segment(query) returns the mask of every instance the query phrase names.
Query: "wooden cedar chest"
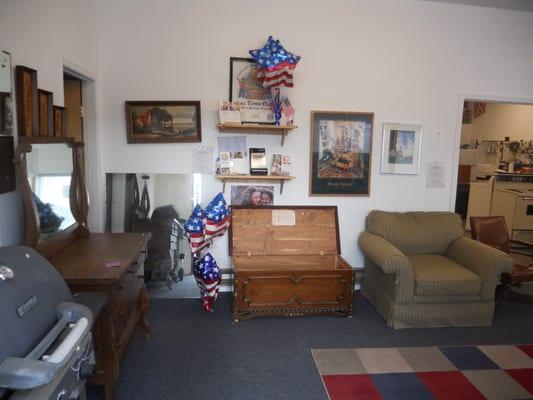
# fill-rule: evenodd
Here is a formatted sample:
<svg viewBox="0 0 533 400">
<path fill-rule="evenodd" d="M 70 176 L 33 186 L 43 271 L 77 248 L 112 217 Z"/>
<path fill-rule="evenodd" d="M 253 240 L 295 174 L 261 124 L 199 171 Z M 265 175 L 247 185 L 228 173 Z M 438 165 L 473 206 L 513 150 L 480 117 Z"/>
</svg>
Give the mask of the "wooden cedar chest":
<svg viewBox="0 0 533 400">
<path fill-rule="evenodd" d="M 340 255 L 340 251 L 337 208 L 333 206 L 281 206 L 258 208 L 243 206 L 232 206 L 232 222 L 230 230 L 230 253 L 233 259 L 234 283 L 233 316 L 235 321 L 266 315 L 297 316 L 313 314 L 333 314 L 343 316 L 352 316 L 353 286 L 353 269 Z"/>
</svg>

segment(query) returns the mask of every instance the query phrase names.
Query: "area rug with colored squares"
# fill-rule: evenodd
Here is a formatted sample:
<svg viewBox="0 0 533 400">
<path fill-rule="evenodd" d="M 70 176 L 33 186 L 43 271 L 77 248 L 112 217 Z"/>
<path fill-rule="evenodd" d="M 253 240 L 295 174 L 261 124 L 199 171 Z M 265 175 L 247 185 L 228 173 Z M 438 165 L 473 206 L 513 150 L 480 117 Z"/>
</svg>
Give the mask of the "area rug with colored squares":
<svg viewBox="0 0 533 400">
<path fill-rule="evenodd" d="M 533 345 L 488 345 L 484 346 L 452 346 L 336 349 L 312 349 L 312 353 L 330 400 L 345 400 L 404 399 L 408 400 L 437 399 L 469 400 L 482 399 L 500 400 L 507 399 L 533 399 Z"/>
</svg>

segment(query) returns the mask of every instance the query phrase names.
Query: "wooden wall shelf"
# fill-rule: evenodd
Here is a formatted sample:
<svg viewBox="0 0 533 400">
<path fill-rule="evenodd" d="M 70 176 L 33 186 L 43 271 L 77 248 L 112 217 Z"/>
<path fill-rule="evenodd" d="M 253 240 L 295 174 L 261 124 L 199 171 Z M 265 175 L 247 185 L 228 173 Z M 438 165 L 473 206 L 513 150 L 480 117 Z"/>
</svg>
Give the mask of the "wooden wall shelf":
<svg viewBox="0 0 533 400">
<path fill-rule="evenodd" d="M 273 181 L 280 184 L 280 194 L 282 194 L 284 182 L 294 179 L 294 176 L 269 175 L 231 175 L 215 175 L 217 179 L 221 180 L 223 183 L 223 187 L 222 192 L 226 192 L 225 191 L 226 182 L 245 181 Z"/>
<path fill-rule="evenodd" d="M 297 126 L 293 125 L 278 126 L 274 125 L 246 124 L 222 124 L 218 123 L 217 126 L 220 132 L 227 133 L 241 133 L 260 134 L 281 135 L 281 146 L 283 146 L 285 137 L 289 131 L 293 130 L 297 128 Z"/>
</svg>

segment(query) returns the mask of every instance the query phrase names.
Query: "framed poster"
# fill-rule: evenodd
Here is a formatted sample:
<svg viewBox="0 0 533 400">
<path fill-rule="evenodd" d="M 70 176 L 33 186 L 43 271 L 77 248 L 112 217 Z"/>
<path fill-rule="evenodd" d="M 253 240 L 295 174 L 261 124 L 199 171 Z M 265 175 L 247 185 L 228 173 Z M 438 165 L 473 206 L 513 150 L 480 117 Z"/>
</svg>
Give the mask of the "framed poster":
<svg viewBox="0 0 533 400">
<path fill-rule="evenodd" d="M 373 113 L 357 112 L 312 111 L 311 116 L 310 195 L 315 196 L 319 195 L 332 196 L 346 195 L 351 196 L 359 195 L 366 196 L 370 195 L 371 159 L 373 124 Z"/>
<path fill-rule="evenodd" d="M 407 124 L 385 123 L 383 129 L 382 159 L 381 168 L 381 173 L 402 174 L 419 174 L 421 143 L 421 125 Z"/>
<path fill-rule="evenodd" d="M 271 100 L 270 91 L 263 87 L 262 81 L 258 78 L 259 66 L 250 58 L 242 58 L 230 57 L 230 82 L 229 101 L 238 104 L 241 112 L 241 119 L 242 123 L 272 124 L 275 122 L 273 113 L 271 107 Z"/>
<path fill-rule="evenodd" d="M 126 115 L 127 137 L 128 143 L 170 143 L 193 142 L 201 142 L 201 114 L 199 101 L 126 101 Z"/>
</svg>

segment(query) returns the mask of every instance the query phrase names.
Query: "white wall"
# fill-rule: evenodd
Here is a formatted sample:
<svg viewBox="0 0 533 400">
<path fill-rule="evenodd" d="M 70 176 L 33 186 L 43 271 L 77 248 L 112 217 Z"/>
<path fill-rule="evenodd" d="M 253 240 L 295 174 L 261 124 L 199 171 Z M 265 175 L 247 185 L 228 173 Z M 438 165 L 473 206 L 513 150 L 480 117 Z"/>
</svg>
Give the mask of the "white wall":
<svg viewBox="0 0 533 400">
<path fill-rule="evenodd" d="M 452 210 L 453 186 L 462 108 L 460 93 L 474 93 L 533 98 L 532 64 L 533 14 L 469 6 L 412 0 L 366 0 L 298 1 L 272 0 L 268 3 L 245 0 L 196 1 L 176 0 L 99 0 L 100 41 L 99 64 L 102 83 L 102 115 L 104 168 L 106 172 L 191 173 L 190 144 L 126 144 L 124 100 L 201 100 L 203 143 L 216 145 L 217 102 L 228 97 L 229 57 L 248 57 L 247 50 L 261 47 L 271 33 L 289 49 L 303 57 L 295 73 L 295 87 L 289 95 L 295 108 L 298 129 L 288 135 L 284 149 L 280 148 L 279 136 L 248 135 L 248 146 L 264 146 L 270 151 L 292 154 L 295 180 L 285 185 L 283 195 L 275 197 L 278 204 L 334 204 L 339 206 L 342 254 L 355 266 L 362 266 L 362 258 L 355 241 L 364 224 L 364 218 L 371 209 L 404 210 Z M 371 195 L 367 197 L 308 197 L 310 110 L 370 111 L 375 113 L 372 162 Z M 393 176 L 380 174 L 382 125 L 384 121 L 423 124 L 420 176 Z M 448 167 L 445 189 L 425 189 L 425 166 L 427 161 L 445 161 Z M 221 184 L 211 176 L 204 176 L 204 204 L 221 189 Z M 221 266 L 228 266 L 226 238 L 216 245 L 215 257 Z"/>
<path fill-rule="evenodd" d="M 487 103 L 486 113 L 479 117 L 473 119 L 472 126 L 471 138 L 479 141 L 488 140 L 503 140 L 507 136 L 512 140 L 533 140 L 533 105 L 506 104 L 496 103 Z"/>
<path fill-rule="evenodd" d="M 0 0 L 0 48 L 11 53 L 13 65 L 25 65 L 38 71 L 38 87 L 54 92 L 54 104 L 63 106 L 63 64 L 67 59 L 70 65 L 74 64 L 88 71 L 97 71 L 97 21 L 96 0 Z M 21 242 L 23 234 L 23 217 L 21 200 L 18 191 L 0 196 L 0 245 L 16 244 Z"/>
</svg>

